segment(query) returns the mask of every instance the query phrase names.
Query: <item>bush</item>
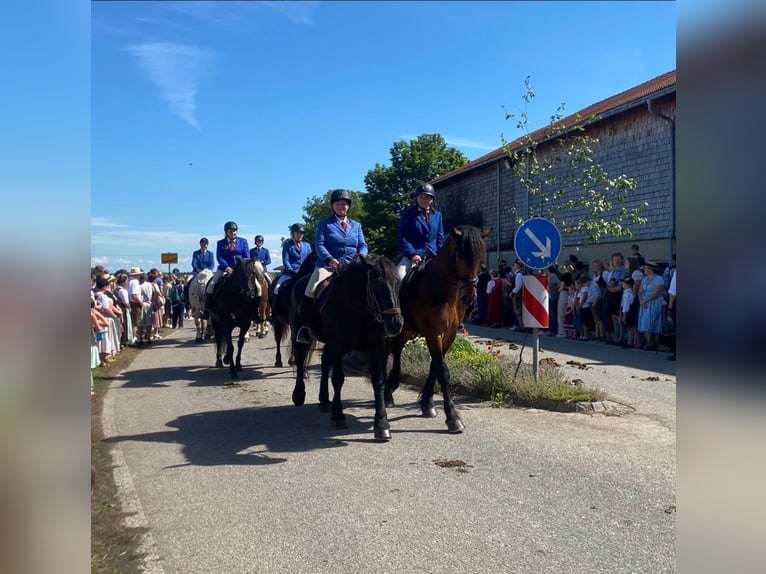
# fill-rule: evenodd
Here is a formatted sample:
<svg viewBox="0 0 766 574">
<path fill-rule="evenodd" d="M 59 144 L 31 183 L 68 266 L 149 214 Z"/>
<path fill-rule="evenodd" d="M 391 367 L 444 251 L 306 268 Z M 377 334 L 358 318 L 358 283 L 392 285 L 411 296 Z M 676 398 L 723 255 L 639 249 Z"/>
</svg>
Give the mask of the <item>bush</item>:
<svg viewBox="0 0 766 574">
<path fill-rule="evenodd" d="M 538 381 L 534 381 L 534 373 L 530 364 L 519 365 L 510 357 L 499 354 L 499 350 L 490 345 L 484 350 L 479 349 L 471 340 L 459 334 L 444 359 L 450 372 L 450 391 L 492 401 L 501 406 L 510 402 L 520 405 L 532 405 L 541 400 L 572 402 L 602 400 L 603 392 L 576 385 L 568 381 L 560 369 L 550 366 L 540 367 Z M 420 383 L 425 382 L 430 366 L 430 356 L 423 338 L 417 338 L 407 343 L 402 354 L 402 373 Z"/>
</svg>

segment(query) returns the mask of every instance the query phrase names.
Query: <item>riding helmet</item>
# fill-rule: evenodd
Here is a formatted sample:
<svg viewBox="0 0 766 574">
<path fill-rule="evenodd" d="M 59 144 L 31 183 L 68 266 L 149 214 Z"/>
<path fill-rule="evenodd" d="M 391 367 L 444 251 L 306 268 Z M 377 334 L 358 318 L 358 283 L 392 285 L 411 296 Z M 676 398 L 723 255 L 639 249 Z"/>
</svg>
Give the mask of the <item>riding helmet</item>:
<svg viewBox="0 0 766 574">
<path fill-rule="evenodd" d="M 224 230 L 225 232 L 231 229 L 237 231 L 238 227 L 236 223 L 232 221 L 227 221 L 224 226 Z"/>
<path fill-rule="evenodd" d="M 256 243 L 260 241 L 262 242 L 264 241 L 264 237 L 260 234 L 255 236 L 254 241 Z"/>
<path fill-rule="evenodd" d="M 347 200 L 350 208 L 352 201 L 350 194 L 347 190 L 343 189 L 336 189 L 331 193 L 330 201 L 331 205 L 340 200 Z"/>
<path fill-rule="evenodd" d="M 290 226 L 290 233 L 299 232 L 303 233 L 304 231 L 304 226 L 299 223 L 295 223 Z"/>
<path fill-rule="evenodd" d="M 208 244 L 209 242 L 207 237 L 202 237 L 200 240 L 200 245 L 204 244 Z"/>
<path fill-rule="evenodd" d="M 435 198 L 435 191 L 432 185 L 428 183 L 418 185 L 414 193 L 415 198 L 416 197 L 421 194 L 425 194 Z"/>
</svg>

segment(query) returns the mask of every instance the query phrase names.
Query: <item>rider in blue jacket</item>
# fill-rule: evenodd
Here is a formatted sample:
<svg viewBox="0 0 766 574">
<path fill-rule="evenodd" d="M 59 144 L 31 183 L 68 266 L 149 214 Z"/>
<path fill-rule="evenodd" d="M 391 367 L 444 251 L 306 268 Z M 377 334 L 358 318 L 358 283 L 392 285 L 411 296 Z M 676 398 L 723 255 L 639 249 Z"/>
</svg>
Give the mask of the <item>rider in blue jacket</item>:
<svg viewBox="0 0 766 574">
<path fill-rule="evenodd" d="M 303 262 L 311 255 L 312 247 L 308 242 L 303 240 L 304 230 L 304 226 L 299 223 L 294 223 L 290 228 L 290 239 L 283 244 L 282 253 L 283 268 L 274 288 L 274 293 L 277 294 L 282 283 L 297 275 Z"/>
<path fill-rule="evenodd" d="M 319 284 L 343 264 L 350 263 L 357 254 L 364 256 L 368 254 L 368 247 L 364 237 L 362 228 L 360 223 L 347 217 L 348 212 L 351 206 L 351 197 L 348 191 L 343 189 L 337 189 L 332 192 L 330 199 L 333 215 L 320 221 L 317 227 L 315 247 L 318 257 L 315 269 L 304 292 L 305 297 L 300 310 L 300 318 L 301 326 L 296 334 L 296 341 L 303 343 L 310 343 L 310 331 L 307 325 L 309 316 L 313 308 L 316 289 Z"/>
<path fill-rule="evenodd" d="M 267 273 L 268 269 L 267 266 L 271 264 L 271 259 L 269 250 L 267 248 L 263 247 L 264 239 L 263 235 L 258 234 L 254 239 L 255 247 L 250 250 L 250 259 L 260 261 L 263 267 L 263 271 Z"/>
<path fill-rule="evenodd" d="M 209 240 L 205 237 L 200 238 L 200 249 L 193 252 L 192 261 L 192 273 L 194 277 L 195 275 L 204 269 L 209 269 L 214 272 L 214 258 L 213 253 L 208 250 Z"/>
<path fill-rule="evenodd" d="M 248 259 L 250 252 L 247 239 L 237 237 L 238 227 L 236 223 L 232 221 L 227 221 L 224 226 L 225 237 L 217 242 L 216 251 L 216 258 L 218 262 L 218 269 L 206 286 L 206 293 L 203 313 L 202 317 L 207 320 L 209 317 L 209 311 L 212 305 L 212 297 L 214 285 L 223 274 L 230 275 L 233 271 L 239 259 Z"/>
<path fill-rule="evenodd" d="M 445 243 L 442 214 L 433 208 L 435 193 L 432 184 L 425 183 L 418 186 L 413 193 L 416 203 L 404 209 L 401 215 L 398 236 L 399 251 L 403 256 L 397 268 L 398 277 L 402 280 L 412 265 L 417 265 L 427 258 L 434 257 Z"/>
</svg>

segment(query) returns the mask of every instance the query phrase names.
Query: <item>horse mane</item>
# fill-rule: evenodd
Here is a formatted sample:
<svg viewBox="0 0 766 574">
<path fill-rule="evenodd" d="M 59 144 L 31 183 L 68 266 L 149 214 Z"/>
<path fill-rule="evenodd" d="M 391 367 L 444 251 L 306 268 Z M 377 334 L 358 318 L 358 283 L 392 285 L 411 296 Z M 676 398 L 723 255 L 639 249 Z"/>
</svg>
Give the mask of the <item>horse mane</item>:
<svg viewBox="0 0 766 574">
<path fill-rule="evenodd" d="M 316 251 L 313 248 L 310 254 L 302 263 L 300 267 L 298 272 L 295 277 L 301 277 L 305 275 L 311 274 L 316 265 L 316 262 L 318 258 Z"/>
<path fill-rule="evenodd" d="M 455 241 L 455 254 L 466 262 L 471 269 L 476 269 L 484 260 L 486 254 L 486 250 L 483 238 L 479 229 L 470 225 L 461 225 L 456 227 L 460 234 L 451 234 Z"/>
<path fill-rule="evenodd" d="M 367 276 L 370 266 L 375 269 L 380 276 L 387 282 L 398 282 L 398 278 L 396 274 L 396 269 L 392 262 L 384 256 L 375 254 L 369 254 L 364 257 L 364 263 L 361 256 L 357 254 L 352 261 L 344 266 L 339 277 L 344 289 L 356 294 L 363 292 L 367 281 Z M 355 300 L 364 300 L 356 297 Z"/>
</svg>

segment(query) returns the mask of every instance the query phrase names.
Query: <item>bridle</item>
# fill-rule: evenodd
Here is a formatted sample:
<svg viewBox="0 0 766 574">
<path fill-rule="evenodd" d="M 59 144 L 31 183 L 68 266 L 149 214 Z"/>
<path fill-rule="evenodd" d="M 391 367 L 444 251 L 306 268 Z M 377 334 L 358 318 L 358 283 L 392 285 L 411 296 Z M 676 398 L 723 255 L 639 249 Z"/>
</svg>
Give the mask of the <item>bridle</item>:
<svg viewBox="0 0 766 574">
<path fill-rule="evenodd" d="M 368 272 L 368 278 L 366 286 L 366 297 L 368 309 L 372 309 L 373 311 L 372 315 L 376 322 L 383 323 L 384 319 L 386 315 L 401 315 L 401 309 L 398 307 L 393 307 L 385 309 L 382 309 L 374 294 Z"/>
<path fill-rule="evenodd" d="M 471 277 L 462 276 L 457 273 L 457 259 L 458 261 L 457 249 L 454 249 L 452 259 L 452 264 L 455 282 L 458 286 L 458 290 L 462 291 L 465 288 L 471 285 L 476 286 L 478 285 L 478 275 Z"/>
</svg>

